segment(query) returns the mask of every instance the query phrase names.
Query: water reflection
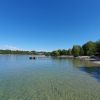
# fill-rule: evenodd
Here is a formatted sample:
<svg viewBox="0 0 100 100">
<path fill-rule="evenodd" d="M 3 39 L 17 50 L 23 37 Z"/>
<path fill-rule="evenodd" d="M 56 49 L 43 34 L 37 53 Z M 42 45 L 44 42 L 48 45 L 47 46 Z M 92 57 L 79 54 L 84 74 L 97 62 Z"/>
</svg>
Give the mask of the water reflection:
<svg viewBox="0 0 100 100">
<path fill-rule="evenodd" d="M 83 68 L 85 67 L 83 66 L 88 66 L 91 64 L 86 65 L 83 63 L 86 63 L 78 60 L 72 59 L 71 59 L 45 58 L 39 58 L 35 60 L 29 60 L 29 56 L 25 56 L 15 55 L 16 56 L 10 55 L 1 55 L 0 58 L 0 100 L 74 100 L 72 99 L 77 100 L 100 100 L 100 83 L 94 80 L 88 75 L 85 72 L 85 75 L 82 71 L 86 72 L 100 80 L 100 77 L 96 77 L 99 76 L 100 76 L 100 68 L 99 71 L 94 69 L 93 70 L 87 69 L 88 67 Z"/>
<path fill-rule="evenodd" d="M 93 77 L 96 78 L 100 83 L 100 67 L 80 67 L 80 70 L 84 71 L 88 73 Z"/>
<path fill-rule="evenodd" d="M 89 74 L 91 76 L 95 78 L 100 82 L 100 65 L 98 65 L 94 64 L 89 61 L 85 61 L 77 60 L 73 59 L 75 60 L 72 60 L 73 66 L 74 66 L 80 70 L 85 72 Z"/>
</svg>

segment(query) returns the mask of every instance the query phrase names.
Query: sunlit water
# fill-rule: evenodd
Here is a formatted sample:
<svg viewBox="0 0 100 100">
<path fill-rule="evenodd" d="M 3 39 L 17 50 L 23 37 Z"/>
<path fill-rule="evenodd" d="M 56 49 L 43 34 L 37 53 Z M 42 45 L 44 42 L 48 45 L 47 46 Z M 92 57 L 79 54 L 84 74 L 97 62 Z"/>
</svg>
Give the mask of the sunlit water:
<svg viewBox="0 0 100 100">
<path fill-rule="evenodd" d="M 16 56 L 4 55 L 0 55 L 0 100 L 100 100 L 100 67 L 98 66 L 93 66 L 92 64 L 80 61 L 69 59 L 55 59 L 48 57 L 50 58 L 39 58 L 35 60 L 29 60 L 29 56 Z"/>
</svg>

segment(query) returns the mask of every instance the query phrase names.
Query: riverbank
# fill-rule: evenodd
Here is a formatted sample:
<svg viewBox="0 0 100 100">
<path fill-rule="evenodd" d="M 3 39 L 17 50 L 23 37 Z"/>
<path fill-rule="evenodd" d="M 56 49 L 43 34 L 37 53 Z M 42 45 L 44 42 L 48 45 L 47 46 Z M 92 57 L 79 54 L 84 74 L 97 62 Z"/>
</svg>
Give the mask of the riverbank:
<svg viewBox="0 0 100 100">
<path fill-rule="evenodd" d="M 84 61 L 89 61 L 95 64 L 99 64 L 100 66 L 100 58 L 98 57 L 85 56 L 79 56 L 77 57 L 65 55 L 63 56 L 58 56 L 58 58 L 65 58 L 78 59 Z"/>
<path fill-rule="evenodd" d="M 78 56 L 80 57 L 76 57 L 81 60 L 88 61 L 92 62 L 92 63 L 100 65 L 100 57 L 93 56 L 95 57 L 87 56 Z"/>
</svg>

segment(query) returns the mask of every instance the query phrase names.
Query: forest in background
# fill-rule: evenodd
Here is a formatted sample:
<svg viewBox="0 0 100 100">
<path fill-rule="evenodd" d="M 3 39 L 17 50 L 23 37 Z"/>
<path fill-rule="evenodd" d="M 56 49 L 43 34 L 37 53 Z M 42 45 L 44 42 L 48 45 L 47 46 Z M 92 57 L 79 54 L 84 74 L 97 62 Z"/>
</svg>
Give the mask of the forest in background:
<svg viewBox="0 0 100 100">
<path fill-rule="evenodd" d="M 66 49 L 60 50 L 62 49 L 56 50 L 55 50 L 51 52 L 39 51 L 41 52 L 35 51 L 29 51 L 15 50 L 0 50 L 0 54 L 19 54 L 26 55 L 24 54 L 31 55 L 40 55 L 53 56 L 57 56 L 68 55 L 72 55 L 76 57 L 79 56 L 89 56 L 93 55 L 100 56 L 100 40 L 99 40 L 95 42 L 91 41 L 89 41 L 81 46 L 79 45 L 73 45 L 73 47 L 67 50 Z"/>
</svg>

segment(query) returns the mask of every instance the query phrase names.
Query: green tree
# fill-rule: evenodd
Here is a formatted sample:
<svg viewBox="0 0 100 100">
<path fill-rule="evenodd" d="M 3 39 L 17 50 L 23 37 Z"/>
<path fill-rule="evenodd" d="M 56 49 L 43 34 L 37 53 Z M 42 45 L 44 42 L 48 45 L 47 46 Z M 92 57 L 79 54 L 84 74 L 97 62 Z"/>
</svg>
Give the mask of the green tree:
<svg viewBox="0 0 100 100">
<path fill-rule="evenodd" d="M 84 51 L 84 55 L 90 55 L 88 56 L 95 55 L 96 51 L 96 43 L 91 41 L 88 42 L 82 46 L 82 47 Z"/>
<path fill-rule="evenodd" d="M 57 51 L 53 51 L 51 52 L 51 56 L 60 56 L 60 54 L 58 50 Z"/>
<path fill-rule="evenodd" d="M 72 49 L 72 53 L 74 56 L 75 57 L 79 56 L 81 52 L 81 46 L 77 45 L 74 45 Z"/>
<path fill-rule="evenodd" d="M 84 51 L 82 47 L 80 49 L 80 55 L 83 56 L 84 55 Z"/>
<path fill-rule="evenodd" d="M 67 55 L 72 55 L 72 50 L 70 49 L 67 50 Z"/>
<path fill-rule="evenodd" d="M 58 51 L 60 55 L 67 55 L 67 50 L 63 49 L 63 50 L 58 49 L 60 50 L 56 50 Z"/>
<path fill-rule="evenodd" d="M 99 40 L 97 41 L 96 42 L 96 52 L 100 53 L 100 40 Z"/>
<path fill-rule="evenodd" d="M 62 51 L 62 55 L 67 55 L 67 50 L 63 49 Z"/>
</svg>

